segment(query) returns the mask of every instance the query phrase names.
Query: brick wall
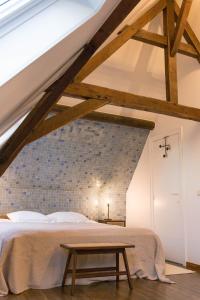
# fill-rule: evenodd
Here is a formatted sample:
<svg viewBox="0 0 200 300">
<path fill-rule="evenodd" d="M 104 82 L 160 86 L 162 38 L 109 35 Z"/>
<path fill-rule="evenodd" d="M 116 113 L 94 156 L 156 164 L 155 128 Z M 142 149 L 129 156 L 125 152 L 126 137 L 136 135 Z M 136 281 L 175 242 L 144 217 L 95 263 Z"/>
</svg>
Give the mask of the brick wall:
<svg viewBox="0 0 200 300">
<path fill-rule="evenodd" d="M 132 177 L 149 132 L 148 130 L 98 122 L 85 120 L 78 120 L 25 147 L 0 180 L 0 212 L 3 213 L 17 210 L 28 209 L 40 211 L 46 213 L 62 210 L 75 211 L 81 212 L 94 219 L 98 218 L 106 217 L 107 202 L 109 199 L 111 217 L 115 218 L 125 218 L 126 208 L 126 192 Z"/>
</svg>

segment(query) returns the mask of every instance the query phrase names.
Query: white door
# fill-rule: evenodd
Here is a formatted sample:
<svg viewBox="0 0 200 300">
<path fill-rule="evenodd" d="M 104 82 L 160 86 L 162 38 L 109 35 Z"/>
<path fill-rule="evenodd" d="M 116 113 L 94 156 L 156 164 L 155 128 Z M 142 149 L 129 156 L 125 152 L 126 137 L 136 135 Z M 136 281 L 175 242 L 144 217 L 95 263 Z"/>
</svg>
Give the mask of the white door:
<svg viewBox="0 0 200 300">
<path fill-rule="evenodd" d="M 160 238 L 162 242 L 165 251 L 166 259 L 175 262 L 185 264 L 184 230 L 184 224 L 182 207 L 181 190 L 181 153 L 180 149 L 181 141 L 179 132 L 174 134 L 170 135 L 166 138 L 153 139 L 151 147 L 152 171 L 152 184 L 153 206 L 153 215 L 154 229 Z M 167 151 L 168 144 L 170 149 Z M 166 140 L 166 148 L 164 146 Z"/>
</svg>

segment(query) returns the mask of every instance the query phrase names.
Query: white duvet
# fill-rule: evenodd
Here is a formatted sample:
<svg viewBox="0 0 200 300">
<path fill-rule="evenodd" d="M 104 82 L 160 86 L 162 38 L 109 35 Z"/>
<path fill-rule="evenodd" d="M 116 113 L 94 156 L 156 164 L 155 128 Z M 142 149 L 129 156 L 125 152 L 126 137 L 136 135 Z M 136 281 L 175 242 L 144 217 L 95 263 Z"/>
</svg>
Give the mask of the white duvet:
<svg viewBox="0 0 200 300">
<path fill-rule="evenodd" d="M 6 295 L 10 292 L 17 294 L 22 292 L 30 288 L 39 289 L 47 289 L 61 285 L 67 254 L 60 246 L 61 243 L 114 242 L 123 242 L 135 244 L 135 249 L 127 249 L 128 257 L 131 274 L 143 278 L 154 280 L 158 279 L 165 282 L 171 282 L 164 276 L 165 260 L 163 249 L 159 239 L 152 231 L 146 229 L 126 228 L 102 224 L 94 222 L 82 223 L 78 224 L 72 223 L 16 223 L 5 221 L 0 223 L 0 296 Z M 103 255 L 81 256 L 78 262 L 78 267 L 108 266 L 113 265 L 115 261 L 113 255 Z M 88 284 L 99 279 L 88 279 L 76 280 L 80 284 Z M 123 262 L 121 261 L 121 266 L 123 269 Z"/>
</svg>

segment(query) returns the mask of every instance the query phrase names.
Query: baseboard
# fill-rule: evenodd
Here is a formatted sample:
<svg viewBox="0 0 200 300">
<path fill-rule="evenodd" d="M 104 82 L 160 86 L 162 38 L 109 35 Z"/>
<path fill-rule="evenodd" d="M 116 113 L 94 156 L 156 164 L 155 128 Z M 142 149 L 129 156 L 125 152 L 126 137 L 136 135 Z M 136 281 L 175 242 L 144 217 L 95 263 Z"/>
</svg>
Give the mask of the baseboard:
<svg viewBox="0 0 200 300">
<path fill-rule="evenodd" d="M 186 262 L 186 268 L 192 270 L 193 271 L 200 272 L 200 265 L 189 262 Z"/>
</svg>

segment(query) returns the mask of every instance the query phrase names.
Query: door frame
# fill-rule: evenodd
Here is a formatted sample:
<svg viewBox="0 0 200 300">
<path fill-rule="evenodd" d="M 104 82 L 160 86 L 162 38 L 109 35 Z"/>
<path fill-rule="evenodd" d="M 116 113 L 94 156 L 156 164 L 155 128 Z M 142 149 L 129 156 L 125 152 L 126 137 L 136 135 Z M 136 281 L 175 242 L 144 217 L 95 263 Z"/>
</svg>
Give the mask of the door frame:
<svg viewBox="0 0 200 300">
<path fill-rule="evenodd" d="M 186 224 L 185 220 L 186 218 L 184 202 L 185 204 L 185 194 L 186 196 L 184 185 L 183 164 L 183 129 L 184 128 L 180 127 L 172 130 L 165 130 L 158 134 L 154 135 L 151 136 L 149 140 L 149 147 L 150 169 L 150 198 L 151 220 L 151 224 L 154 231 L 155 227 L 154 208 L 154 201 L 153 180 L 153 162 L 152 158 L 153 148 L 153 143 L 158 140 L 163 138 L 165 136 L 169 136 L 177 134 L 179 138 L 179 146 L 180 168 L 180 205 L 182 216 L 183 227 L 184 249 L 183 251 L 184 255 L 184 265 L 186 265 L 187 257 L 187 241 L 186 228 Z"/>
</svg>

